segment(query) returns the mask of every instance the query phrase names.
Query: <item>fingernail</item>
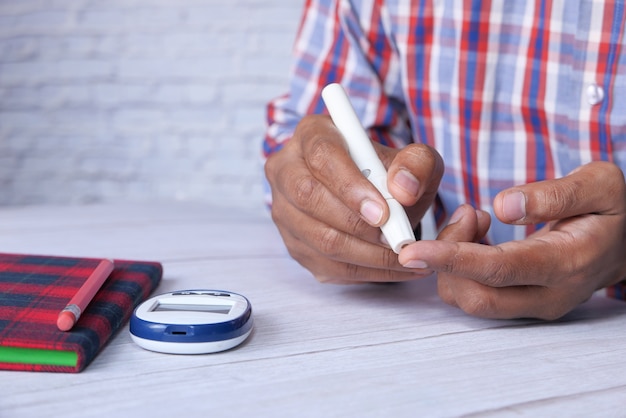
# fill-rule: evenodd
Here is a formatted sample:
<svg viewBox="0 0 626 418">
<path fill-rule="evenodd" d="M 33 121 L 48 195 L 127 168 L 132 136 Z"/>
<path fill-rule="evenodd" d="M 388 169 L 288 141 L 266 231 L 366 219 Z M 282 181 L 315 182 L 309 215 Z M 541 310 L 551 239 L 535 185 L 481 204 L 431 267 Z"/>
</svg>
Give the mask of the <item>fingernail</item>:
<svg viewBox="0 0 626 418">
<path fill-rule="evenodd" d="M 463 216 L 463 210 L 460 208 L 454 212 L 448 222 L 448 225 L 451 225 L 458 222 Z"/>
<path fill-rule="evenodd" d="M 373 225 L 378 225 L 382 218 L 383 214 L 383 210 L 381 206 L 377 203 L 371 200 L 365 200 L 362 204 L 360 210 L 361 216 L 369 223 Z"/>
<path fill-rule="evenodd" d="M 404 267 L 409 268 L 424 269 L 428 268 L 428 264 L 425 261 L 421 260 L 411 260 L 404 264 L 403 265 Z"/>
<path fill-rule="evenodd" d="M 525 195 L 521 192 L 517 191 L 512 193 L 506 194 L 503 199 L 503 203 L 502 207 L 505 218 L 510 221 L 517 221 L 523 219 L 526 215 L 526 207 L 525 209 L 526 202 Z"/>
<path fill-rule="evenodd" d="M 404 190 L 412 196 L 417 196 L 419 189 L 420 185 L 418 180 L 413 174 L 406 170 L 400 170 L 395 176 L 393 182 L 398 186 Z"/>
</svg>

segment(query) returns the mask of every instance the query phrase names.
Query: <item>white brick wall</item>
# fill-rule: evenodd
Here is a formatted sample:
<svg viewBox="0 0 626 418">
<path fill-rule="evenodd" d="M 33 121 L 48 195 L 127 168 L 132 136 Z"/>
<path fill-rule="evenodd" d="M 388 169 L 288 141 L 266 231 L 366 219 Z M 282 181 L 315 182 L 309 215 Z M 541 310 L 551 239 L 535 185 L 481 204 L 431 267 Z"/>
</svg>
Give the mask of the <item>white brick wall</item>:
<svg viewBox="0 0 626 418">
<path fill-rule="evenodd" d="M 0 204 L 79 203 L 122 200 L 207 200 L 219 197 L 228 204 L 259 205 L 262 200 L 260 145 L 263 134 L 266 101 L 285 91 L 290 53 L 303 1 L 285 0 L 0 0 Z"/>
</svg>

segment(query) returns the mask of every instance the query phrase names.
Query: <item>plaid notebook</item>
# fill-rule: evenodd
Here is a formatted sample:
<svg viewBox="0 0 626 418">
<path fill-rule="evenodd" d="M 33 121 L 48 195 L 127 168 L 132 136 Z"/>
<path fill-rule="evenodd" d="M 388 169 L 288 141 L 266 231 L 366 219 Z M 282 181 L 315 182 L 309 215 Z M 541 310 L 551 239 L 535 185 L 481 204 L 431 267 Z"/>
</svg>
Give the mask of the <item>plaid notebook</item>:
<svg viewBox="0 0 626 418">
<path fill-rule="evenodd" d="M 57 372 L 79 372 L 87 366 L 120 327 L 129 320 L 134 308 L 156 288 L 162 277 L 161 263 L 123 260 L 114 260 L 115 268 L 71 330 L 64 333 L 58 329 L 56 323 L 59 312 L 63 309 L 99 263 L 100 259 L 8 254 L 0 254 L 0 369 Z"/>
</svg>

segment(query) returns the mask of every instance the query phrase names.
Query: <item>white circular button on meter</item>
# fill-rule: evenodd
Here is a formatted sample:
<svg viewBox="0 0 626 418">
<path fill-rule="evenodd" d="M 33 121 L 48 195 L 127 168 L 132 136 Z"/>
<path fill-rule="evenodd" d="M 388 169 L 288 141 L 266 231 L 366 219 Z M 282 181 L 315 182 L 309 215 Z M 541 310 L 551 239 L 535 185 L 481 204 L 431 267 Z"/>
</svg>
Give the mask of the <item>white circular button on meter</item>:
<svg viewBox="0 0 626 418">
<path fill-rule="evenodd" d="M 226 291 L 210 290 L 185 290 L 167 293 L 150 298 L 136 308 L 130 320 L 130 331 L 132 340 L 143 348 L 153 351 L 177 354 L 201 354 L 223 351 L 241 344 L 251 333 L 253 326 L 252 310 L 249 301 L 242 295 Z"/>
</svg>

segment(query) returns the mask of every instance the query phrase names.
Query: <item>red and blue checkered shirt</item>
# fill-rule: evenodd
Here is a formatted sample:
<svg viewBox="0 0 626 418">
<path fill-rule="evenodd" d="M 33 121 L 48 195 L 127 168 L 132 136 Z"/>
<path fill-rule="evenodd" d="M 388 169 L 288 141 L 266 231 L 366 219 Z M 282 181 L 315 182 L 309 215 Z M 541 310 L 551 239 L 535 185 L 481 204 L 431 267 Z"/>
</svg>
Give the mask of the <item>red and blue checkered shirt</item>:
<svg viewBox="0 0 626 418">
<path fill-rule="evenodd" d="M 289 93 L 274 100 L 268 105 L 268 127 L 264 143 L 265 156 L 275 152 L 288 140 L 303 115 L 326 112 L 320 97 L 321 88 L 332 82 L 340 82 L 347 90 L 362 122 L 376 141 L 399 148 L 411 142 L 427 143 L 440 151 L 446 166 L 439 193 L 438 221 L 442 222 L 462 202 L 493 213 L 492 202 L 497 192 L 512 186 L 562 176 L 578 166 L 594 160 L 610 160 L 626 170 L 626 68 L 625 33 L 626 13 L 624 0 L 508 0 L 504 1 L 484 0 L 307 0 L 294 48 L 295 62 L 290 75 Z M 492 243 L 521 239 L 536 228 L 507 225 L 495 219 L 486 239 Z"/>
</svg>

